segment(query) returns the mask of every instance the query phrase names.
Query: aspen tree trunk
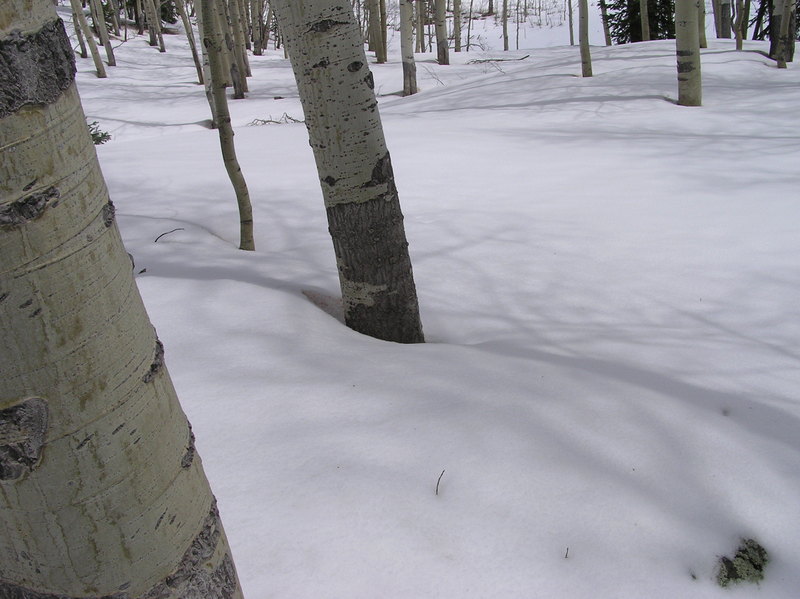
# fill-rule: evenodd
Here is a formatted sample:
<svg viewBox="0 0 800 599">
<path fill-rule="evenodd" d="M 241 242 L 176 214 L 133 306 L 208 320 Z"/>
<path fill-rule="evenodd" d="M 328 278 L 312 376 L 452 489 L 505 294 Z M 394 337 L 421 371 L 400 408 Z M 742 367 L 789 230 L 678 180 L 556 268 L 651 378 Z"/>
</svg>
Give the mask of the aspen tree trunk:
<svg viewBox="0 0 800 599">
<path fill-rule="evenodd" d="M 379 41 L 381 46 L 381 50 L 384 61 L 388 60 L 388 20 L 386 0 L 379 0 L 380 16 L 380 32 Z"/>
<path fill-rule="evenodd" d="M 234 47 L 234 51 L 237 63 L 243 76 L 243 79 L 246 83 L 246 77 L 252 76 L 247 56 L 246 45 L 246 38 L 244 24 L 245 15 L 241 12 L 238 0 L 229 0 L 229 19 Z M 247 86 L 245 82 L 245 91 L 247 91 Z"/>
<path fill-rule="evenodd" d="M 76 36 L 79 44 L 80 52 L 80 57 L 84 59 L 88 57 L 88 53 L 84 37 L 82 28 L 81 28 L 77 14 L 73 11 L 73 23 Z"/>
<path fill-rule="evenodd" d="M 402 66 L 403 68 L 403 96 L 414 95 L 418 91 L 416 75 L 416 68 L 413 49 L 413 9 L 411 0 L 399 0 Z"/>
<path fill-rule="evenodd" d="M 734 29 L 736 44 L 736 49 L 740 52 L 743 48 L 743 37 L 742 24 L 744 16 L 744 4 L 742 0 L 736 0 L 736 20 L 734 24 Z"/>
<path fill-rule="evenodd" d="M 470 49 L 471 39 L 471 28 L 473 17 L 473 1 L 475 0 L 470 0 L 468 15 L 467 36 L 466 50 L 468 53 Z"/>
<path fill-rule="evenodd" d="M 215 502 L 194 447 L 193 436 L 164 364 L 164 353 L 140 299 L 86 124 L 74 80 L 74 60 L 70 42 L 50 0 L 4 0 L 0 8 L 0 60 L 4 93 L 0 98 L 0 297 L 0 519 L 0 597 L 19 599 L 189 599 L 239 599 L 242 594 Z"/>
<path fill-rule="evenodd" d="M 201 2 L 202 6 L 208 9 L 206 13 L 208 24 L 221 34 L 223 42 L 220 50 L 224 59 L 224 65 L 223 69 L 227 84 L 232 84 L 234 90 L 233 99 L 243 99 L 248 91 L 244 68 L 237 51 L 231 28 L 231 24 L 225 0 L 215 0 L 209 4 Z M 211 23 L 212 18 L 215 22 Z"/>
<path fill-rule="evenodd" d="M 211 18 L 204 18 L 201 40 L 209 60 L 211 75 L 210 79 L 213 98 L 213 118 L 218 130 L 224 165 L 235 192 L 240 216 L 240 242 L 239 249 L 251 251 L 255 251 L 252 210 L 248 189 L 237 158 L 233 140 L 234 136 L 225 89 L 224 57 L 222 47 L 224 40 L 219 21 Z M 213 0 L 201 0 L 203 16 L 211 16 Z"/>
<path fill-rule="evenodd" d="M 93 22 L 106 52 L 108 66 L 116 66 L 116 63 L 114 54 L 105 20 L 102 6 L 98 0 L 89 0 L 89 4 Z"/>
<path fill-rule="evenodd" d="M 722 38 L 722 15 L 721 0 L 712 0 L 712 5 L 714 17 L 715 32 L 716 38 Z"/>
<path fill-rule="evenodd" d="M 731 23 L 731 0 L 720 0 L 721 19 L 720 28 L 720 38 L 730 39 L 732 30 Z"/>
<path fill-rule="evenodd" d="M 273 0 L 280 27 L 283 32 L 297 82 L 324 198 L 339 271 L 346 324 L 357 331 L 384 340 L 408 343 L 423 342 L 423 337 L 416 294 L 397 190 L 375 98 L 373 77 L 369 70 L 358 26 L 349 0 Z"/>
<path fill-rule="evenodd" d="M 202 62 L 205 94 L 210 108 L 211 118 L 211 129 L 217 129 L 217 123 L 215 119 L 216 112 L 212 82 L 211 68 L 206 47 L 202 42 L 202 33 L 205 29 L 205 19 L 206 15 L 203 13 L 202 0 L 195 0 L 194 6 L 197 20 L 198 34 L 201 39 Z M 208 16 L 209 19 L 214 19 L 213 10 Z M 230 82 L 226 79 L 226 85 Z"/>
<path fill-rule="evenodd" d="M 700 106 L 702 102 L 701 68 L 697 20 L 699 0 L 676 0 L 676 17 L 675 21 L 676 33 L 676 48 L 679 98 L 677 103 L 684 106 Z"/>
<path fill-rule="evenodd" d="M 447 32 L 446 11 L 446 0 L 433 0 L 435 13 L 434 16 L 437 50 L 437 60 L 440 65 L 449 65 L 449 45 Z"/>
<path fill-rule="evenodd" d="M 651 37 L 650 33 L 649 20 L 648 0 L 639 0 L 640 13 L 641 33 L 642 41 L 650 41 Z"/>
<path fill-rule="evenodd" d="M 588 9 L 588 0 L 579 0 L 579 39 L 581 59 L 583 77 L 592 77 L 592 72 L 591 55 L 589 42 Z"/>
<path fill-rule="evenodd" d="M 153 46 L 158 45 L 159 51 L 164 53 L 166 50 L 161 27 L 161 23 L 160 14 L 157 10 L 155 3 L 156 0 L 143 0 L 151 39 L 150 45 Z"/>
<path fill-rule="evenodd" d="M 706 19 L 706 13 L 705 0 L 699 0 L 698 5 L 698 24 L 699 46 L 701 48 L 707 48 Z"/>
<path fill-rule="evenodd" d="M 783 2 L 776 1 L 776 5 L 780 8 L 782 3 L 782 10 L 780 17 L 779 35 L 776 47 L 775 56 L 777 63 L 777 68 L 783 69 L 787 69 L 787 62 L 791 62 L 790 50 L 790 46 L 794 41 L 794 34 L 792 24 L 792 16 L 794 0 L 783 0 Z"/>
<path fill-rule="evenodd" d="M 461 10 L 461 0 L 453 0 L 453 14 L 454 18 L 453 22 L 454 44 L 454 52 L 462 52 L 462 28 L 461 23 L 462 19 Z"/>
<path fill-rule="evenodd" d="M 418 52 L 423 53 L 426 51 L 425 44 L 425 4 L 426 0 L 415 0 L 414 3 L 416 7 L 416 43 Z"/>
<path fill-rule="evenodd" d="M 121 34 L 118 15 L 119 15 L 119 7 L 116 0 L 108 0 L 113 28 L 114 28 L 114 34 L 119 37 Z"/>
<path fill-rule="evenodd" d="M 570 45 L 573 46 L 575 45 L 574 34 L 573 9 L 572 0 L 566 0 L 567 5 L 568 9 L 568 21 L 569 31 Z"/>
<path fill-rule="evenodd" d="M 204 79 L 202 62 L 198 54 L 192 26 L 187 13 L 185 9 L 184 0 L 174 0 L 177 12 L 178 12 L 182 22 L 189 45 L 191 54 L 195 65 L 199 83 L 204 85 Z"/>
<path fill-rule="evenodd" d="M 502 32 L 504 51 L 509 51 L 508 23 L 508 0 L 503 0 L 502 11 Z"/>
<path fill-rule="evenodd" d="M 601 11 L 601 16 L 603 27 L 605 42 L 606 46 L 612 46 L 612 39 L 611 37 L 609 23 L 607 7 L 605 0 L 599 0 L 599 3 Z"/>
<path fill-rule="evenodd" d="M 77 19 L 76 28 L 80 28 L 84 35 L 88 47 L 93 59 L 98 78 L 106 78 L 107 74 L 98 49 L 96 44 L 90 27 L 86 18 L 79 0 L 70 0 L 71 6 L 73 13 Z"/>
<path fill-rule="evenodd" d="M 263 0 L 252 0 L 250 12 L 251 12 L 253 49 L 253 54 L 257 56 L 263 55 L 264 42 L 263 37 L 264 9 L 264 4 Z"/>
</svg>

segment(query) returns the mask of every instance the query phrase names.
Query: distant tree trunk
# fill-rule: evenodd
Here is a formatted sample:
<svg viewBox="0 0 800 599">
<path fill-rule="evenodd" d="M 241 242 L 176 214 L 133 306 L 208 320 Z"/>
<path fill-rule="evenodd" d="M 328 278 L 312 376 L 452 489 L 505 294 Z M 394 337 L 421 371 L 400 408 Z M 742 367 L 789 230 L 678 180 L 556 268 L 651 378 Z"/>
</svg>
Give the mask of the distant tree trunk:
<svg viewBox="0 0 800 599">
<path fill-rule="evenodd" d="M 251 8 L 250 8 L 252 32 L 253 52 L 254 55 L 259 56 L 263 55 L 263 49 L 264 45 L 263 38 L 264 6 L 263 0 L 251 0 Z"/>
<path fill-rule="evenodd" d="M 253 231 L 253 218 L 249 192 L 237 158 L 233 140 L 234 136 L 225 89 L 224 55 L 221 47 L 225 42 L 224 36 L 216 19 L 203 18 L 202 43 L 207 52 L 211 73 L 211 84 L 213 97 L 214 121 L 218 129 L 224 165 L 235 192 L 240 215 L 240 249 L 251 251 L 255 250 Z M 211 16 L 213 0 L 200 0 L 204 17 Z"/>
<path fill-rule="evenodd" d="M 569 33 L 570 45 L 573 46 L 575 45 L 574 33 L 574 29 L 573 10 L 572 0 L 566 0 L 568 11 L 568 21 Z"/>
<path fill-rule="evenodd" d="M 734 30 L 736 42 L 736 49 L 740 52 L 743 48 L 743 29 L 742 24 L 744 17 L 744 4 L 742 0 L 736 0 L 736 19 L 734 25 Z"/>
<path fill-rule="evenodd" d="M 399 0 L 400 17 L 401 48 L 403 75 L 403 96 L 414 95 L 418 90 L 417 86 L 416 69 L 413 49 L 413 8 L 411 0 Z"/>
<path fill-rule="evenodd" d="M 741 28 L 741 34 L 743 39 L 747 39 L 747 35 L 749 24 L 751 5 L 751 0 L 745 0 L 743 10 L 743 14 Z"/>
<path fill-rule="evenodd" d="M 582 77 L 592 77 L 592 69 L 590 47 L 589 43 L 588 10 L 588 0 L 579 0 L 579 39 L 582 69 Z"/>
<path fill-rule="evenodd" d="M 601 16 L 603 27 L 605 42 L 606 46 L 612 46 L 612 39 L 609 26 L 609 22 L 607 6 L 605 0 L 599 0 L 599 3 L 601 11 Z"/>
<path fill-rule="evenodd" d="M 649 17 L 648 4 L 648 0 L 639 0 L 641 30 L 642 41 L 650 41 L 651 37 L 650 34 Z"/>
<path fill-rule="evenodd" d="M 461 52 L 462 48 L 461 29 L 461 0 L 453 0 L 453 23 L 454 45 L 454 52 Z"/>
<path fill-rule="evenodd" d="M 108 0 L 109 5 L 112 24 L 113 29 L 116 36 L 120 36 L 121 33 L 120 28 L 118 16 L 120 11 L 116 0 Z"/>
<path fill-rule="evenodd" d="M 508 21 L 508 0 L 503 0 L 502 11 L 502 32 L 504 51 L 509 51 Z"/>
<path fill-rule="evenodd" d="M 473 1 L 475 0 L 470 0 L 468 15 L 467 34 L 466 51 L 469 52 L 471 43 L 471 28 L 473 17 Z"/>
<path fill-rule="evenodd" d="M 494 7 L 493 0 L 489 0 L 488 3 L 488 9 L 486 13 L 486 16 L 490 16 L 494 14 Z"/>
<path fill-rule="evenodd" d="M 247 55 L 247 51 L 246 16 L 241 10 L 241 6 L 238 0 L 231 0 L 229 3 L 229 14 L 230 24 L 236 59 L 241 72 L 244 76 L 245 80 L 245 91 L 247 91 L 246 77 L 252 76 Z"/>
<path fill-rule="evenodd" d="M 90 11 L 95 28 L 104 47 L 106 53 L 108 66 L 116 66 L 116 62 L 107 27 L 104 16 L 103 7 L 98 0 L 89 0 Z"/>
<path fill-rule="evenodd" d="M 106 78 L 107 74 L 98 49 L 96 44 L 90 27 L 86 18 L 79 0 L 70 0 L 71 6 L 73 13 L 77 19 L 76 27 L 80 27 L 84 35 L 86 43 L 92 56 L 98 78 Z"/>
<path fill-rule="evenodd" d="M 416 47 L 418 52 L 423 53 L 426 51 L 425 42 L 425 0 L 415 0 L 414 4 L 416 7 L 415 15 L 416 37 Z"/>
<path fill-rule="evenodd" d="M 676 47 L 679 97 L 678 104 L 685 106 L 700 106 L 702 102 L 701 68 L 698 29 L 697 25 L 698 1 L 704 0 L 676 0 Z"/>
<path fill-rule="evenodd" d="M 720 0 L 721 21 L 720 24 L 720 38 L 730 39 L 732 30 L 731 21 L 731 0 Z"/>
<path fill-rule="evenodd" d="M 164 351 L 145 312 L 117 226 L 74 82 L 74 62 L 71 44 L 50 0 L 3 0 L 0 51 L 4 63 L 3 81 L 9 84 L 0 98 L 0 147 L 4 148 L 0 169 L 0 408 L 0 553 L 3 557 L 0 597 L 21 599 L 134 598 L 185 599 L 241 599 L 241 594 L 228 543 L 187 422 L 164 363 Z"/>
<path fill-rule="evenodd" d="M 698 25 L 699 47 L 702 48 L 707 48 L 706 19 L 706 15 L 705 0 L 700 0 L 698 3 Z"/>
<path fill-rule="evenodd" d="M 192 26 L 185 9 L 184 0 L 174 0 L 176 9 L 181 19 L 187 38 L 198 77 L 198 81 L 200 84 L 204 84 L 204 79 L 202 63 L 198 54 Z"/>
<path fill-rule="evenodd" d="M 773 57 L 777 62 L 777 67 L 783 69 L 787 68 L 787 62 L 791 62 L 793 57 L 794 36 L 794 0 L 785 0 L 782 2 L 776 0 L 777 10 L 780 10 L 780 14 L 773 14 L 773 19 L 777 18 L 777 23 L 775 29 L 777 32 L 777 43 L 776 41 Z"/>
<path fill-rule="evenodd" d="M 447 32 L 446 11 L 446 0 L 433 0 L 435 12 L 435 24 L 437 51 L 437 57 L 439 65 L 449 65 L 449 45 Z"/>
<path fill-rule="evenodd" d="M 83 31 L 80 25 L 78 15 L 73 11 L 73 25 L 76 36 L 79 44 L 80 52 L 79 54 L 81 58 L 88 58 L 88 53 L 86 43 L 84 39 Z"/>
<path fill-rule="evenodd" d="M 143 0 L 146 14 L 148 27 L 150 34 L 150 45 L 153 46 L 158 45 L 160 52 L 165 52 L 166 50 L 161 27 L 161 21 L 160 14 L 157 9 L 153 0 Z"/>
<path fill-rule="evenodd" d="M 209 53 L 202 41 L 203 32 L 206 26 L 205 22 L 206 16 L 203 11 L 202 0 L 199 1 L 195 0 L 194 5 L 196 16 L 198 32 L 201 39 L 202 60 L 205 94 L 210 108 L 211 120 L 211 129 L 217 129 L 216 112 L 214 101 L 214 89 L 213 89 L 211 68 L 209 58 Z M 213 9 L 207 18 L 215 20 Z M 230 84 L 227 78 L 227 70 L 225 84 Z"/>
<path fill-rule="evenodd" d="M 280 27 L 284 34 L 298 87 L 324 198 L 340 276 L 345 319 L 348 326 L 364 334 L 390 341 L 411 343 L 424 341 L 397 189 L 375 99 L 373 78 L 368 67 L 358 26 L 349 0 L 273 0 Z"/>
<path fill-rule="evenodd" d="M 379 4 L 380 12 L 380 35 L 379 40 L 381 47 L 381 51 L 385 63 L 388 59 L 388 35 L 387 31 L 388 27 L 388 18 L 386 0 L 380 0 Z"/>
</svg>

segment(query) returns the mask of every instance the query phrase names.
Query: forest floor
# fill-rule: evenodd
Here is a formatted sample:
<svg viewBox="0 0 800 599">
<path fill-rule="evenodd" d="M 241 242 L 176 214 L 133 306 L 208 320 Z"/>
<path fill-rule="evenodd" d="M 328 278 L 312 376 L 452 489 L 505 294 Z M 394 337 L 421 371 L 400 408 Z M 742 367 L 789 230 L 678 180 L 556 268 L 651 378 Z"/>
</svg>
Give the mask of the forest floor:
<svg viewBox="0 0 800 599">
<path fill-rule="evenodd" d="M 496 29 L 485 25 L 483 50 L 452 55 L 453 66 L 438 66 L 432 53 L 416 55 L 422 93 L 402 99 L 401 65 L 394 44 L 388 65 L 371 64 L 406 223 L 427 343 L 408 347 L 363 337 L 341 324 L 337 273 L 318 181 L 304 124 L 290 67 L 280 51 L 252 57 L 248 99 L 231 102 L 237 149 L 254 205 L 257 252 L 239 252 L 236 204 L 184 36 L 169 34 L 164 55 L 139 38 L 115 42 L 118 65 L 98 80 L 89 60 L 79 60 L 79 87 L 87 117 L 113 136 L 97 150 L 142 295 L 166 350 L 166 359 L 219 503 L 246 598 L 414 598 L 674 599 L 755 597 L 796 599 L 800 590 L 800 69 L 777 70 L 758 41 L 736 53 L 732 40 L 712 40 L 702 56 L 704 106 L 678 107 L 674 42 L 662 41 L 592 49 L 595 77 L 581 78 L 578 48 L 566 45 L 564 28 L 527 32 L 520 51 L 498 52 Z M 719 559 L 733 554 L 743 538 L 758 540 L 770 555 L 763 582 L 722 588 L 715 583 Z"/>
</svg>

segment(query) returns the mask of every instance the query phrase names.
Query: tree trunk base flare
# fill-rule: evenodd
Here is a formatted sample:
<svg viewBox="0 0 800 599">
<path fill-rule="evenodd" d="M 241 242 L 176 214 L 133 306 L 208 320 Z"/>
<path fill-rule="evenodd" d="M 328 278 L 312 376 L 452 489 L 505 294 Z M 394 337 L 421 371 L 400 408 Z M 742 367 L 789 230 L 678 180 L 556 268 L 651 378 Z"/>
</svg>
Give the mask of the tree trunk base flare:
<svg viewBox="0 0 800 599">
<path fill-rule="evenodd" d="M 216 502 L 214 502 L 199 532 L 185 552 L 177 568 L 149 591 L 137 598 L 133 597 L 122 588 L 117 592 L 110 595 L 81 596 L 72 598 L 63 594 L 42 592 L 0 580 L 0 597 L 10 599 L 159 599 L 173 597 L 184 599 L 231 599 L 235 596 L 238 585 L 233 561 L 229 554 L 225 553 L 216 569 L 209 566 L 208 560 L 213 557 L 218 548 L 218 542 L 222 532 Z"/>
</svg>

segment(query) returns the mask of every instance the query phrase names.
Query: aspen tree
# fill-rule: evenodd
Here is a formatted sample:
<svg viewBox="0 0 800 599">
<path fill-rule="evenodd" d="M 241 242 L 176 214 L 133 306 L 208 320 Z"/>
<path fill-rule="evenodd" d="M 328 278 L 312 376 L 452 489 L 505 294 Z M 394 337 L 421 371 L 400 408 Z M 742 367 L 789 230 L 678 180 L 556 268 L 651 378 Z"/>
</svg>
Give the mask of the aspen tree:
<svg viewBox="0 0 800 599">
<path fill-rule="evenodd" d="M 339 272 L 346 324 L 355 330 L 380 339 L 407 343 L 422 342 L 423 337 L 416 294 L 397 190 L 375 98 L 373 77 L 368 67 L 359 28 L 349 0 L 273 0 L 275 13 L 286 43 L 297 83 L 324 199 Z"/>
<path fill-rule="evenodd" d="M 675 19 L 677 67 L 678 79 L 678 104 L 685 106 L 700 106 L 702 102 L 702 90 L 699 39 L 697 24 L 698 4 L 701 0 L 676 0 Z"/>
<path fill-rule="evenodd" d="M 641 31 L 641 35 L 642 41 L 650 41 L 651 37 L 650 32 L 649 19 L 648 0 L 639 0 L 640 14 Z"/>
<path fill-rule="evenodd" d="M 116 62 L 107 27 L 102 6 L 98 0 L 89 0 L 90 11 L 92 16 L 93 22 L 106 52 L 108 66 L 116 66 Z"/>
<path fill-rule="evenodd" d="M 198 81 L 200 84 L 204 84 L 204 78 L 202 62 L 198 54 L 193 29 L 185 8 L 184 0 L 174 0 L 176 9 L 181 19 L 189 45 L 191 53 L 198 77 Z"/>
<path fill-rule="evenodd" d="M 240 250 L 255 251 L 252 209 L 248 189 L 236 155 L 233 139 L 234 135 L 225 91 L 226 87 L 222 47 L 224 40 L 219 21 L 209 17 L 213 12 L 210 5 L 215 0 L 201 0 L 202 12 L 204 16 L 201 37 L 210 66 L 210 81 L 213 100 L 213 120 L 218 130 L 223 161 L 225 168 L 235 192 L 240 216 Z"/>
<path fill-rule="evenodd" d="M 502 36 L 503 40 L 504 52 L 509 50 L 508 22 L 508 0 L 503 0 L 502 9 Z"/>
<path fill-rule="evenodd" d="M 454 46 L 454 52 L 462 52 L 462 27 L 461 23 L 462 19 L 461 8 L 461 0 L 453 0 L 453 24 Z"/>
<path fill-rule="evenodd" d="M 740 52 L 743 48 L 743 27 L 742 27 L 744 15 L 744 5 L 743 0 L 736 0 L 736 17 L 734 27 L 733 25 L 736 44 L 736 49 Z"/>
<path fill-rule="evenodd" d="M 414 56 L 413 39 L 413 9 L 411 0 L 399 0 L 400 18 L 401 48 L 403 75 L 403 96 L 414 95 L 418 90 L 416 75 L 416 68 Z"/>
<path fill-rule="evenodd" d="M 77 21 L 75 25 L 76 29 L 80 28 L 83 33 L 87 45 L 92 56 L 98 78 L 106 78 L 107 74 L 92 33 L 90 27 L 86 18 L 79 0 L 70 0 L 72 11 Z"/>
<path fill-rule="evenodd" d="M 605 0 L 599 0 L 599 5 L 601 12 L 601 18 L 603 27 L 605 43 L 606 46 L 612 46 L 612 40 L 609 26 L 609 22 L 607 6 Z"/>
<path fill-rule="evenodd" d="M 185 416 L 179 404 L 164 362 L 164 351 L 145 312 L 116 223 L 77 92 L 73 51 L 50 0 L 4 0 L 0 6 L 0 98 L 0 396 L 0 597 L 19 599 L 189 599 L 239 599 L 241 594 L 226 537 Z"/>
<path fill-rule="evenodd" d="M 437 60 L 440 65 L 449 65 L 449 46 L 447 30 L 446 11 L 446 4 L 447 0 L 433 0 L 434 12 L 434 22 L 436 38 L 437 52 Z"/>
<path fill-rule="evenodd" d="M 582 72 L 582 77 L 592 77 L 592 72 L 591 55 L 589 41 L 588 12 L 588 0 L 579 0 L 579 38 Z"/>
<path fill-rule="evenodd" d="M 79 23 L 78 15 L 73 11 L 72 13 L 73 17 L 73 23 L 74 29 L 79 45 L 81 58 L 87 58 L 88 54 L 87 47 L 84 38 L 83 31 Z"/>
<path fill-rule="evenodd" d="M 787 64 L 791 59 L 791 49 L 789 45 L 793 43 L 794 34 L 791 32 L 793 23 L 792 15 L 794 4 L 794 0 L 783 0 L 783 2 L 776 0 L 776 4 L 781 8 L 781 12 L 779 24 L 779 34 L 774 57 L 777 62 L 777 68 L 783 69 L 787 68 Z"/>
<path fill-rule="evenodd" d="M 707 48 L 706 19 L 706 15 L 705 0 L 700 0 L 698 3 L 698 24 L 699 46 L 701 48 Z"/>
<path fill-rule="evenodd" d="M 732 30 L 731 21 L 732 10 L 731 9 L 731 0 L 720 0 L 721 19 L 720 26 L 720 38 L 730 39 Z"/>
</svg>

